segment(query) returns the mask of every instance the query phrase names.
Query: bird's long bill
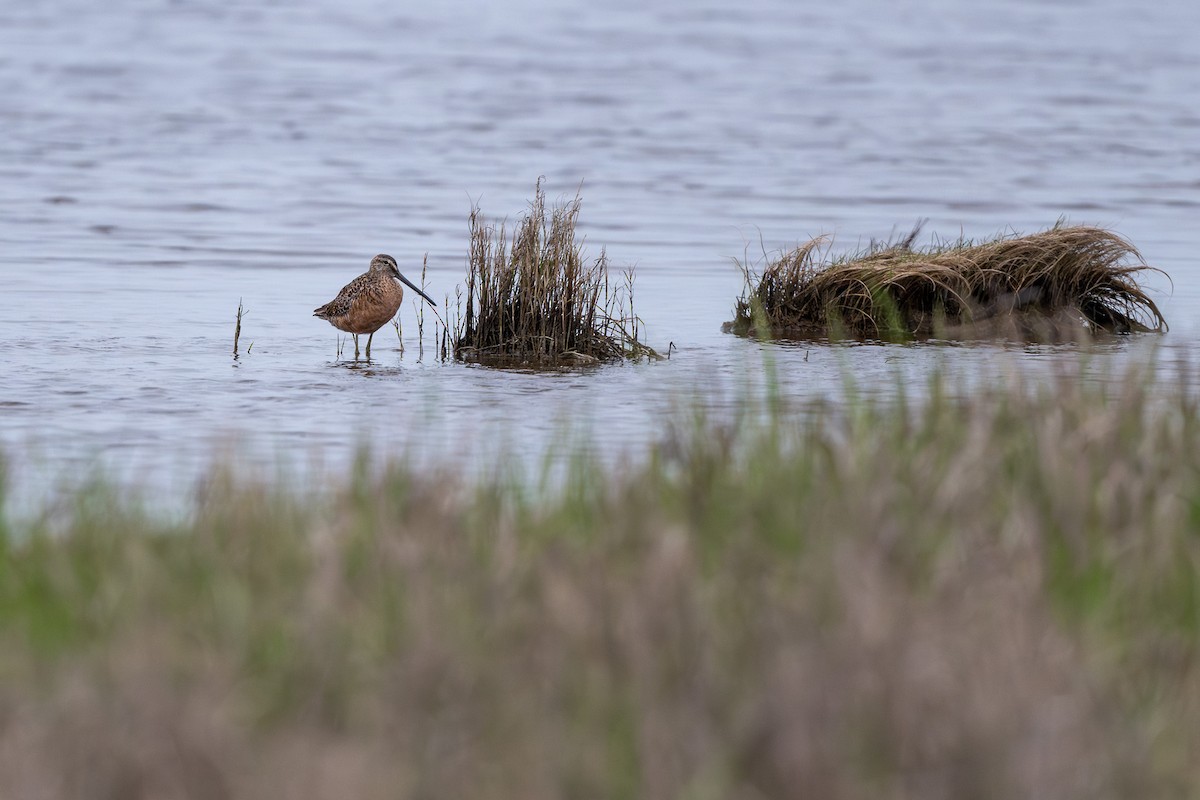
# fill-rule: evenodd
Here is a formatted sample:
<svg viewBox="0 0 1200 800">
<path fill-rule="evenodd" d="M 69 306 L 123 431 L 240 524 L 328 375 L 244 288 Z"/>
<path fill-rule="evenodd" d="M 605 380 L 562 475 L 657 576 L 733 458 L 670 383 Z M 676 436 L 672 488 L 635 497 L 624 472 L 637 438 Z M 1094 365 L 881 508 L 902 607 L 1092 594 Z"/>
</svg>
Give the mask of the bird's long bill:
<svg viewBox="0 0 1200 800">
<path fill-rule="evenodd" d="M 432 307 L 437 308 L 437 304 L 419 288 L 401 274 L 399 274 L 400 281 L 406 285 L 427 301 Z"/>
</svg>

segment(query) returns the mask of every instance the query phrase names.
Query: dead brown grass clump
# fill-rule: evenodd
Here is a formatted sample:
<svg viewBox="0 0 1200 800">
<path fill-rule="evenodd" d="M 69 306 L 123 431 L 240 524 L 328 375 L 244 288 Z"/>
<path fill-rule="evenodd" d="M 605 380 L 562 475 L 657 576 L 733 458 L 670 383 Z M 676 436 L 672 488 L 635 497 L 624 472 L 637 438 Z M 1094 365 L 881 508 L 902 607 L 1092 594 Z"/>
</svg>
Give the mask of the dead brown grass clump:
<svg viewBox="0 0 1200 800">
<path fill-rule="evenodd" d="M 915 337 L 976 338 L 1015 338 L 1048 341 L 1071 339 L 1092 333 L 1164 332 L 1168 325 L 1156 305 L 1137 282 L 1135 274 L 1150 268 L 1130 242 L 1104 228 L 1065 225 L 1061 222 L 1049 230 L 1028 236 L 1007 235 L 978 243 L 962 240 L 913 249 L 919 227 L 898 243 L 874 244 L 862 253 L 820 262 L 819 257 L 828 251 L 827 238 L 818 237 L 768 263 L 761 275 L 754 275 L 748 265 L 740 264 L 747 275 L 747 292 L 736 302 L 735 319 L 723 327 L 728 332 L 775 337 L 836 337 L 900 339 Z"/>
<path fill-rule="evenodd" d="M 548 367 L 594 363 L 654 355 L 654 351 L 638 340 L 639 322 L 632 309 L 632 270 L 625 271 L 625 285 L 616 291 L 610 287 L 605 251 L 589 265 L 576 235 L 580 197 L 547 211 L 544 191 L 539 180 L 529 212 L 518 223 L 510 248 L 504 225 L 486 225 L 477 206 L 470 214 L 470 248 L 465 316 L 460 319 L 453 350 L 457 359 L 492 364 L 519 364 Z"/>
</svg>

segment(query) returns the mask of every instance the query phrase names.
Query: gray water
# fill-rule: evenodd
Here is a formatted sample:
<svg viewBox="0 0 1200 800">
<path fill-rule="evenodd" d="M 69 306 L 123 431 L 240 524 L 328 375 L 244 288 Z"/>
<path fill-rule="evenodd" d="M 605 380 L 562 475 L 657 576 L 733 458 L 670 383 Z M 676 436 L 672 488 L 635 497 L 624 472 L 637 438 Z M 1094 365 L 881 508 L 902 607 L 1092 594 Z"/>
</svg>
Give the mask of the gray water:
<svg viewBox="0 0 1200 800">
<path fill-rule="evenodd" d="M 823 233 L 848 250 L 928 218 L 925 231 L 948 237 L 1042 230 L 1059 219 L 1113 227 L 1172 278 L 1146 277 L 1173 330 L 1166 336 L 1121 341 L 1091 356 L 1102 370 L 1151 357 L 1184 358 L 1196 342 L 1200 279 L 1194 260 L 1200 204 L 1200 4 L 1192 2 L 849 2 L 476 3 L 85 0 L 0 5 L 0 265 L 5 311 L 0 322 L 0 444 L 19 495 L 33 497 L 102 467 L 132 484 L 178 493 L 220 454 L 267 469 L 341 469 L 364 442 L 380 457 L 451 458 L 461 452 L 537 455 L 570 433 L 615 459 L 661 437 L 665 420 L 681 401 L 729 409 L 762 391 L 768 365 L 778 371 L 780 392 L 799 400 L 836 396 L 846 374 L 879 393 L 920 381 L 935 367 L 982 376 L 1075 360 L 1072 348 L 764 345 L 720 333 L 743 282 L 731 259 L 774 251 Z M 428 335 L 422 357 L 413 304 L 402 308 L 404 353 L 390 327 L 377 334 L 370 367 L 337 358 L 337 331 L 310 315 L 379 252 L 390 252 L 413 278 L 427 252 L 430 293 L 452 297 L 465 272 L 467 216 L 474 202 L 495 219 L 520 215 L 541 175 L 551 199 L 583 193 L 582 229 L 590 251 L 636 269 L 636 307 L 652 345 L 677 348 L 669 361 L 557 374 L 522 374 L 440 363 Z M 238 361 L 230 356 L 238 300 L 247 306 Z"/>
</svg>

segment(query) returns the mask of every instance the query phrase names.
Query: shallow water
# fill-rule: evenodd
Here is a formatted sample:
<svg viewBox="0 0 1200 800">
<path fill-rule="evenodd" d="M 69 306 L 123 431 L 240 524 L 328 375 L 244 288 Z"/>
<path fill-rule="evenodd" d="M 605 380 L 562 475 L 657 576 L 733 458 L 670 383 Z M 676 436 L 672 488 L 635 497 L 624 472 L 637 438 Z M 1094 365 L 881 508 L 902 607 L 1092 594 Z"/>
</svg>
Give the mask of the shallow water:
<svg viewBox="0 0 1200 800">
<path fill-rule="evenodd" d="M 728 409 L 763 391 L 766 358 L 789 398 L 835 397 L 846 374 L 883 395 L 940 367 L 979 376 L 1075 359 L 1072 349 L 1001 347 L 783 347 L 744 341 L 719 332 L 742 285 L 731 258 L 773 251 L 824 232 L 849 249 L 927 218 L 926 232 L 952 237 L 1039 230 L 1060 218 L 1115 228 L 1172 277 L 1147 276 L 1173 329 L 1153 342 L 1126 340 L 1101 349 L 1090 362 L 1101 372 L 1152 352 L 1183 359 L 1197 340 L 1200 276 L 1194 262 L 1200 189 L 1200 4 L 1117 1 L 899 4 L 861 0 L 816 6 L 755 0 L 729 10 L 724 3 L 554 3 L 238 2 L 77 1 L 0 7 L 0 266 L 7 312 L 0 322 L 0 441 L 20 497 L 34 497 L 101 464 L 133 483 L 178 492 L 227 444 L 247 465 L 341 468 L 362 442 L 384 457 L 404 452 L 435 460 L 463 452 L 537 454 L 569 430 L 609 458 L 659 438 L 673 405 L 692 399 Z M 390 328 L 378 333 L 370 367 L 338 361 L 336 331 L 310 315 L 379 252 L 393 253 L 411 279 L 428 252 L 430 293 L 451 297 L 465 270 L 467 213 L 476 200 L 490 217 L 517 217 L 543 174 L 551 198 L 583 193 L 582 228 L 594 253 L 604 246 L 614 266 L 637 265 L 636 306 L 653 345 L 677 347 L 670 361 L 560 374 L 525 374 L 443 364 L 419 354 L 413 305 L 405 302 L 403 355 Z M 240 360 L 230 358 L 238 299 L 247 306 Z"/>
</svg>

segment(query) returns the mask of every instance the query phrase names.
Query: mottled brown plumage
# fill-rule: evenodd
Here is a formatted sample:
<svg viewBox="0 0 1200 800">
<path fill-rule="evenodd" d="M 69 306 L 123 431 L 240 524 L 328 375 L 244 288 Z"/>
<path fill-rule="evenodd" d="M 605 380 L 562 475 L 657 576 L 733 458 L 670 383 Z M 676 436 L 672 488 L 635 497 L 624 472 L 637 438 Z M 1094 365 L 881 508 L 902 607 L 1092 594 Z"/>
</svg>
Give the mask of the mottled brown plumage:
<svg viewBox="0 0 1200 800">
<path fill-rule="evenodd" d="M 358 359 L 358 334 L 369 334 L 365 357 L 370 360 L 370 345 L 373 334 L 395 316 L 403 300 L 403 290 L 397 281 L 402 282 L 436 308 L 434 301 L 399 272 L 397 263 L 391 255 L 379 254 L 372 259 L 369 270 L 353 280 L 342 289 L 334 300 L 314 310 L 314 316 L 326 320 L 338 329 L 353 334 L 355 343 L 355 358 Z"/>
</svg>

